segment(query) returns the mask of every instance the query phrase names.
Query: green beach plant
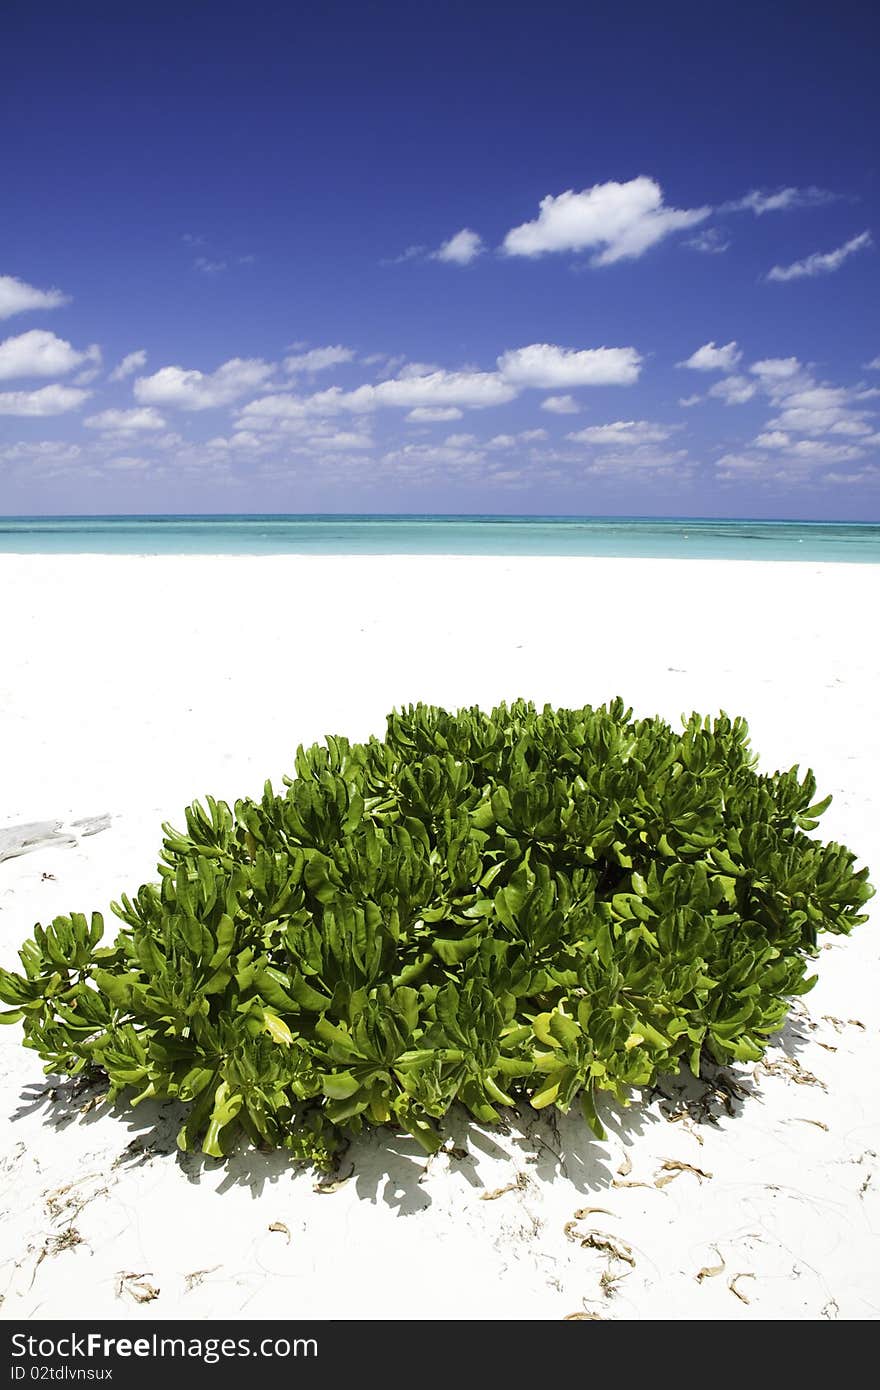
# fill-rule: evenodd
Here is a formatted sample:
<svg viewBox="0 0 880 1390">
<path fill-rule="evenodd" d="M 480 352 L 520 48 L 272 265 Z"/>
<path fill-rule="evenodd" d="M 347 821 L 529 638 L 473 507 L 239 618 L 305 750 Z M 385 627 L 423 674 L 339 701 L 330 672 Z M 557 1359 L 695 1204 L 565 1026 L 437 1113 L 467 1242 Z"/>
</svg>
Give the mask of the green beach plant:
<svg viewBox="0 0 880 1390">
<path fill-rule="evenodd" d="M 295 754 L 295 772 L 280 794 L 267 783 L 261 800 L 195 803 L 185 812 L 185 831 L 166 826 L 158 880 L 112 907 L 124 925 L 108 946 L 100 913 L 56 918 L 21 947 L 22 974 L 0 971 L 0 997 L 52 1074 L 102 1068 L 113 1096 L 176 1098 L 188 1106 L 178 1145 L 222 1158 L 242 1136 L 327 1167 L 342 1133 L 388 1124 L 409 1132 L 431 1153 L 442 1143 L 438 1123 L 456 1100 L 483 1124 L 517 1102 L 566 1110 L 577 1099 L 593 1132 L 601 1134 L 596 1098 L 604 1091 L 626 1104 L 632 1090 L 682 1066 L 757 1059 L 785 1017 L 790 997 L 807 992 L 819 932 L 849 933 L 873 891 L 847 848 L 810 837 L 831 798 L 816 803 L 813 773 L 758 773 L 744 719 L 688 717 L 679 733 L 658 717 L 639 720 L 617 699 L 600 708 L 558 710 L 517 701 L 488 713 L 417 705 L 389 715 L 386 737 L 355 745 L 338 736 Z"/>
</svg>

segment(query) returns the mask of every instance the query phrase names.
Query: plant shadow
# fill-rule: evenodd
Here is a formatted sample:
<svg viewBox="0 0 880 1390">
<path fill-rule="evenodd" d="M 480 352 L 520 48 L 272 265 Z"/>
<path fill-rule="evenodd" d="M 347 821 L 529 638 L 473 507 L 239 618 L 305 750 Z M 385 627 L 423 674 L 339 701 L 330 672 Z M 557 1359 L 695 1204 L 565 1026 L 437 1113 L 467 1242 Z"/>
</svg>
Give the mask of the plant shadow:
<svg viewBox="0 0 880 1390">
<path fill-rule="evenodd" d="M 707 1062 L 699 1079 L 686 1066 L 635 1096 L 627 1108 L 608 1097 L 599 1103 L 608 1142 L 595 1139 L 575 1105 L 569 1114 L 533 1110 L 526 1104 L 502 1110 L 500 1123 L 492 1128 L 474 1121 L 462 1106 L 454 1106 L 442 1121 L 443 1147 L 430 1158 L 409 1135 L 386 1125 L 353 1137 L 338 1156 L 335 1173 L 312 1175 L 313 1191 L 324 1196 L 351 1182 L 360 1200 L 391 1207 L 400 1216 L 411 1216 L 432 1206 L 431 1181 L 441 1164 L 483 1196 L 488 1194 L 487 1174 L 496 1182 L 503 1163 L 514 1180 L 566 1181 L 584 1196 L 605 1190 L 616 1180 L 609 1149 L 618 1155 L 651 1126 L 668 1121 L 715 1125 L 739 1115 L 747 1102 L 761 1095 L 751 1077 Z M 188 1110 L 181 1102 L 147 1100 L 134 1108 L 122 1098 L 107 1104 L 103 1072 L 68 1079 L 50 1077 L 24 1088 L 13 1121 L 41 1112 L 46 1125 L 62 1131 L 75 1123 L 89 1125 L 112 1116 L 130 1137 L 110 1167 L 124 1172 L 173 1155 L 177 1167 L 189 1183 L 211 1182 L 218 1196 L 236 1187 L 246 1187 L 255 1200 L 274 1185 L 305 1174 L 305 1167 L 283 1150 L 261 1151 L 241 1142 L 225 1160 L 179 1150 L 176 1137 Z M 772 1041 L 787 1050 L 802 1047 L 806 1039 L 794 1019 Z"/>
</svg>

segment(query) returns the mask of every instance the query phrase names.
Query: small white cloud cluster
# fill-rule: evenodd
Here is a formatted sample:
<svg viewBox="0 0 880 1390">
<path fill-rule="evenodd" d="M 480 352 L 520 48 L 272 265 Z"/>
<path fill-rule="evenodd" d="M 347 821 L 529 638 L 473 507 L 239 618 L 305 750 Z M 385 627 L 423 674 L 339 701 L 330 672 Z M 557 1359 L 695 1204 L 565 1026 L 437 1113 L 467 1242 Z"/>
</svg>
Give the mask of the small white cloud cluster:
<svg viewBox="0 0 880 1390">
<path fill-rule="evenodd" d="M 67 375 L 80 368 L 80 374 L 70 386 L 57 384 L 0 391 L 0 414 L 25 417 L 42 417 L 62 414 L 80 407 L 91 393 L 80 388 L 97 373 L 101 362 L 100 348 L 95 344 L 79 351 L 69 342 L 46 330 L 34 329 L 0 342 L 0 381 L 53 378 Z"/>
<path fill-rule="evenodd" d="M 785 282 L 798 279 L 815 277 L 835 272 L 854 254 L 873 245 L 870 231 L 865 231 L 828 253 L 813 253 L 786 266 L 776 265 L 766 274 L 769 282 Z"/>
<path fill-rule="evenodd" d="M 33 329 L 16 337 L 9 338 L 0 344 L 0 380 L 28 377 L 55 377 L 67 374 L 75 369 L 89 364 L 100 365 L 102 353 L 97 345 L 93 345 L 79 352 L 67 341 L 46 330 Z"/>
<path fill-rule="evenodd" d="M 541 200 L 538 217 L 511 229 L 505 237 L 502 250 L 508 255 L 533 258 L 556 252 L 593 252 L 591 264 L 603 267 L 621 260 L 636 258 L 671 234 L 705 221 L 712 211 L 708 206 L 683 211 L 665 205 L 661 186 L 652 178 L 641 176 L 624 183 L 612 182 L 594 185 L 579 192 L 570 189 L 556 196 L 550 195 Z"/>
<path fill-rule="evenodd" d="M 70 302 L 69 297 L 57 289 L 41 290 L 13 276 L 4 275 L 0 277 L 0 319 L 4 319 L 20 313 L 57 308 Z"/>
<path fill-rule="evenodd" d="M 745 450 L 726 454 L 719 460 L 717 476 L 727 482 L 748 478 L 769 482 L 793 484 L 830 465 L 856 463 L 869 457 L 880 445 L 873 409 L 865 403 L 880 395 L 880 390 L 862 387 L 839 387 L 816 381 L 810 370 L 794 357 L 761 359 L 748 368 L 758 390 L 772 402 L 775 412 Z M 861 474 L 825 475 L 825 481 L 855 481 L 870 474 L 870 466 Z"/>
<path fill-rule="evenodd" d="M 109 382 L 117 382 L 125 379 L 146 365 L 147 355 L 146 350 L 140 349 L 127 354 L 110 373 L 108 378 Z"/>
<path fill-rule="evenodd" d="M 283 364 L 284 370 L 292 375 L 300 373 L 315 373 L 333 368 L 339 365 L 350 363 L 354 360 L 355 355 L 352 349 L 338 345 L 310 349 L 285 358 Z"/>
<path fill-rule="evenodd" d="M 477 233 L 468 228 L 463 228 L 443 243 L 433 255 L 433 259 L 443 262 L 458 265 L 467 265 L 473 262 L 485 249 L 482 239 Z"/>
<path fill-rule="evenodd" d="M 137 401 L 144 404 L 179 408 L 188 411 L 199 411 L 232 404 L 243 396 L 265 384 L 275 369 L 271 365 L 259 359 L 234 358 L 226 362 L 213 373 L 204 373 L 198 370 L 172 366 L 162 368 L 150 376 L 136 378 L 134 385 L 134 394 Z"/>
</svg>

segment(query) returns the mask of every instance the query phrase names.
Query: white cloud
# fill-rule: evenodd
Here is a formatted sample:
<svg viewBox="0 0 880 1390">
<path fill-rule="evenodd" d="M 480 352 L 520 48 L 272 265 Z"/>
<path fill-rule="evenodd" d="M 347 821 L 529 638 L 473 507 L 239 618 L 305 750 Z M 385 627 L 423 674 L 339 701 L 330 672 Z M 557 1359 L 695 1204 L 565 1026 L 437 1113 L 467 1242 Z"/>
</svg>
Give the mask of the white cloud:
<svg viewBox="0 0 880 1390">
<path fill-rule="evenodd" d="M 791 443 L 790 436 L 786 433 L 782 431 L 768 431 L 760 434 L 755 438 L 754 443 L 756 447 L 764 448 L 779 449 L 788 447 Z"/>
<path fill-rule="evenodd" d="M 339 345 L 312 349 L 284 359 L 283 366 L 288 373 L 295 374 L 301 372 L 314 373 L 353 361 L 355 355 L 352 349 Z"/>
<path fill-rule="evenodd" d="M 450 407 L 481 408 L 507 403 L 517 395 L 516 389 L 496 373 L 473 371 L 452 372 L 436 370 L 423 375 L 401 376 L 373 384 L 366 384 L 347 392 L 337 386 L 305 398 L 279 393 L 263 397 L 251 402 L 242 409 L 241 416 L 253 428 L 260 419 L 293 419 L 333 415 L 341 412 L 364 413 L 383 407 L 396 407 L 408 410 L 419 408 L 433 409 Z"/>
<path fill-rule="evenodd" d="M 365 431 L 341 430 L 330 433 L 314 436 L 308 442 L 309 450 L 362 450 L 372 448 L 374 443 L 372 436 Z"/>
<path fill-rule="evenodd" d="M 131 456 L 120 456 L 106 461 L 105 467 L 114 470 L 136 472 L 150 467 L 150 461 L 141 457 Z"/>
<path fill-rule="evenodd" d="M 655 473 L 662 476 L 688 476 L 690 471 L 686 450 L 670 451 L 660 450 L 649 444 L 594 455 L 584 470 L 587 474 L 603 476 L 619 474 L 638 474 Z"/>
<path fill-rule="evenodd" d="M 248 431 L 237 431 L 228 437 L 217 436 L 207 441 L 205 448 L 223 451 L 248 452 L 260 452 L 271 446 L 272 441 Z"/>
<path fill-rule="evenodd" d="M 561 415 L 579 413 L 580 407 L 570 394 L 556 395 L 547 397 L 541 404 L 541 409 L 552 413 Z"/>
<path fill-rule="evenodd" d="M 836 200 L 837 195 L 817 187 L 812 186 L 802 189 L 791 187 L 784 187 L 772 193 L 754 189 L 740 199 L 723 204 L 719 211 L 728 212 L 751 211 L 758 217 L 770 212 L 789 210 L 793 208 L 822 205 Z"/>
<path fill-rule="evenodd" d="M 371 386 L 360 387 L 350 394 L 355 408 L 359 408 L 362 402 L 371 409 L 374 398 L 376 405 L 411 408 L 452 405 L 474 408 L 480 408 L 507 403 L 515 397 L 516 390 L 497 374 L 488 372 L 436 370 L 424 375 L 402 375 Z"/>
<path fill-rule="evenodd" d="M 342 412 L 365 413 L 388 406 L 420 413 L 409 417 L 415 420 L 451 419 L 459 416 L 435 414 L 440 411 L 475 409 L 507 404 L 528 387 L 544 388 L 591 385 L 628 384 L 637 380 L 642 359 L 634 348 L 565 349 L 547 344 L 535 344 L 502 354 L 497 360 L 497 371 L 486 372 L 471 368 L 453 371 L 422 364 L 409 364 L 398 376 L 346 390 L 336 386 L 306 397 L 278 391 L 249 402 L 240 412 L 240 419 L 251 428 L 270 428 L 278 421 L 290 422 L 332 416 Z M 140 394 L 140 381 L 136 385 L 137 399 L 161 401 L 159 396 Z M 180 369 L 163 369 L 167 372 L 180 373 Z"/>
<path fill-rule="evenodd" d="M 769 384 L 786 382 L 797 375 L 802 369 L 798 358 L 790 358 L 770 358 L 757 361 L 749 368 L 750 372 L 760 377 L 763 384 Z"/>
<path fill-rule="evenodd" d="M 70 343 L 45 330 L 31 330 L 16 337 L 9 338 L 0 344 L 0 380 L 32 376 L 51 377 L 63 375 L 82 365 L 100 363 L 101 357 L 100 349 L 96 344 L 79 353 Z"/>
<path fill-rule="evenodd" d="M 863 485 L 875 483 L 880 473 L 876 468 L 869 466 L 856 473 L 844 474 L 832 471 L 822 476 L 822 482 L 837 485 Z"/>
<path fill-rule="evenodd" d="M 831 252 L 825 253 L 814 253 L 799 261 L 794 262 L 787 266 L 776 265 L 767 274 L 767 281 L 782 282 L 807 277 L 813 277 L 837 271 L 848 258 L 859 251 L 872 245 L 872 238 L 869 231 L 865 231 Z"/>
<path fill-rule="evenodd" d="M 720 380 L 711 387 L 708 394 L 713 397 L 723 400 L 726 405 L 737 405 L 745 403 L 755 396 L 757 388 L 755 384 L 743 376 L 733 375 Z"/>
<path fill-rule="evenodd" d="M 69 297 L 57 289 L 41 290 L 13 276 L 0 276 L 0 319 L 11 317 L 16 314 L 39 309 L 44 310 L 62 306 L 70 302 Z"/>
<path fill-rule="evenodd" d="M 199 256 L 194 260 L 193 265 L 199 272 L 209 275 L 215 275 L 223 272 L 228 269 L 228 262 L 225 260 L 212 260 L 203 256 Z"/>
<path fill-rule="evenodd" d="M 735 340 L 717 348 L 713 340 L 698 348 L 687 360 L 677 364 L 678 366 L 701 371 L 715 371 L 732 372 L 740 360 L 742 355 Z"/>
<path fill-rule="evenodd" d="M 873 426 L 869 423 L 870 410 L 852 404 L 865 398 L 864 393 L 851 391 L 846 388 L 822 386 L 809 382 L 804 386 L 798 381 L 798 388 L 775 398 L 781 407 L 780 413 L 769 423 L 768 427 L 792 433 L 814 435 L 831 434 L 855 437 L 871 435 Z"/>
<path fill-rule="evenodd" d="M 834 444 L 823 440 L 809 439 L 802 439 L 794 441 L 783 431 L 772 431 L 758 435 L 754 442 L 757 447 L 784 452 L 788 458 L 811 463 L 834 463 L 850 461 L 863 456 L 864 450 L 856 446 Z"/>
<path fill-rule="evenodd" d="M 686 408 L 690 408 L 701 402 L 704 398 L 698 394 L 694 394 L 687 397 L 679 398 L 678 403 L 680 407 Z"/>
<path fill-rule="evenodd" d="M 226 362 L 213 373 L 204 373 L 175 366 L 165 367 L 150 376 L 138 378 L 134 384 L 134 396 L 140 403 L 174 407 L 190 411 L 197 411 L 231 404 L 247 393 L 264 385 L 274 370 L 271 365 L 259 359 L 245 359 L 235 358 Z"/>
<path fill-rule="evenodd" d="M 660 425 L 641 420 L 617 421 L 602 425 L 593 426 L 568 434 L 567 438 L 573 442 L 612 447 L 635 447 L 665 442 L 674 431 L 674 427 Z"/>
<path fill-rule="evenodd" d="M 529 429 L 516 434 L 502 433 L 490 438 L 485 445 L 486 449 L 497 450 L 508 450 L 524 443 L 533 443 L 545 440 L 548 433 L 542 429 Z"/>
<path fill-rule="evenodd" d="M 725 235 L 717 227 L 708 227 L 700 230 L 692 237 L 685 240 L 685 245 L 704 254 L 720 254 L 727 251 L 732 243 L 729 239 L 725 239 Z"/>
<path fill-rule="evenodd" d="M 467 228 L 463 228 L 443 243 L 437 251 L 433 253 L 432 258 L 442 262 L 463 265 L 469 264 L 483 252 L 484 246 L 482 239 L 477 233 Z"/>
<path fill-rule="evenodd" d="M 166 428 L 166 423 L 162 416 L 152 407 L 137 407 L 130 409 L 109 409 L 84 419 L 83 424 L 87 427 L 104 431 L 136 432 L 161 430 Z"/>
<path fill-rule="evenodd" d="M 880 355 L 879 355 L 864 365 L 867 370 L 880 370 Z"/>
<path fill-rule="evenodd" d="M 31 463 L 53 465 L 74 462 L 80 458 L 83 449 L 78 445 L 56 440 L 42 440 L 40 441 L 21 441 L 0 449 L 0 459 L 9 462 L 27 461 Z"/>
<path fill-rule="evenodd" d="M 815 436 L 830 436 L 835 444 L 842 437 L 861 445 L 873 443 L 875 427 L 871 420 L 875 412 L 864 403 L 880 395 L 880 391 L 875 388 L 833 386 L 816 381 L 805 367 L 795 358 L 770 358 L 754 363 L 750 369 L 762 390 L 777 409 L 777 414 L 764 426 L 769 437 L 800 435 Z"/>
<path fill-rule="evenodd" d="M 443 444 L 408 444 L 400 448 L 392 450 L 383 455 L 382 462 L 393 466 L 394 473 L 409 477 L 434 476 L 441 471 L 454 474 L 459 470 L 473 471 L 475 466 L 485 462 L 485 454 L 481 449 L 463 445 L 454 445 L 447 442 Z"/>
<path fill-rule="evenodd" d="M 534 344 L 502 354 L 498 359 L 498 368 L 504 380 L 517 386 L 544 389 L 615 384 L 628 386 L 638 379 L 641 363 L 641 355 L 633 347 L 571 350 L 548 344 Z"/>
<path fill-rule="evenodd" d="M 664 206 L 662 189 L 655 180 L 641 175 L 625 183 L 611 182 L 595 185 L 580 192 L 569 190 L 557 196 L 549 195 L 541 200 L 538 218 L 510 230 L 504 240 L 503 249 L 508 255 L 534 257 L 553 252 L 577 252 L 594 249 L 591 265 L 608 265 L 623 259 L 636 258 L 673 232 L 698 224 L 710 216 L 710 207 L 680 210 Z"/>
<path fill-rule="evenodd" d="M 13 415 L 25 417 L 42 417 L 59 415 L 78 408 L 92 394 L 88 391 L 58 384 L 53 384 L 31 391 L 17 391 L 0 393 L 0 414 Z"/>
<path fill-rule="evenodd" d="M 108 380 L 112 382 L 121 381 L 146 365 L 147 357 L 147 352 L 142 349 L 127 354 L 109 375 Z"/>
<path fill-rule="evenodd" d="M 423 423 L 449 421 L 462 418 L 462 411 L 455 406 L 447 407 L 418 407 L 410 411 L 406 417 L 408 421 Z"/>
<path fill-rule="evenodd" d="M 401 253 L 397 256 L 383 260 L 379 264 L 386 265 L 393 265 L 405 263 L 414 259 L 418 259 L 428 254 L 428 248 L 423 245 L 418 245 L 414 244 L 409 246 Z"/>
<path fill-rule="evenodd" d="M 738 481 L 742 475 L 750 475 L 766 473 L 768 468 L 768 460 L 763 456 L 745 453 L 743 454 L 724 454 L 717 462 L 716 467 L 717 477 L 726 481 Z"/>
</svg>

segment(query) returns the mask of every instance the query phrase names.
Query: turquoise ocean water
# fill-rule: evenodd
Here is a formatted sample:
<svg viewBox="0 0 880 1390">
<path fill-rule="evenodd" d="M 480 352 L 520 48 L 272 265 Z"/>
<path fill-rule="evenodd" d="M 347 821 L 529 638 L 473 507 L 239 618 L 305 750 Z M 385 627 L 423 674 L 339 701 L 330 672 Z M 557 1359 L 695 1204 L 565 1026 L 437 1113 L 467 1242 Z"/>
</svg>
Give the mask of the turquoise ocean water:
<svg viewBox="0 0 880 1390">
<path fill-rule="evenodd" d="M 35 554 L 337 554 L 341 555 L 396 554 L 586 556 L 880 563 L 880 524 L 729 520 L 478 516 L 277 516 L 191 516 L 0 518 L 0 553 Z"/>
</svg>

